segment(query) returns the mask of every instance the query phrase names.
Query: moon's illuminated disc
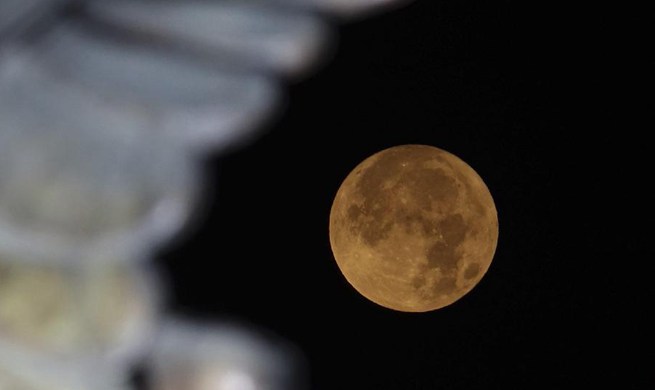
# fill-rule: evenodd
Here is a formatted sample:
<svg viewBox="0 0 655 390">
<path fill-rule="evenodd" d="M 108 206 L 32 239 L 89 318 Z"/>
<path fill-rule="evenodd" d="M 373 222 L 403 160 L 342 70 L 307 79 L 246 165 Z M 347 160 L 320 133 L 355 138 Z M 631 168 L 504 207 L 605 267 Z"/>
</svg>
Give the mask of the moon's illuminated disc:
<svg viewBox="0 0 655 390">
<path fill-rule="evenodd" d="M 472 168 L 456 156 L 435 147 L 420 145 L 404 145 L 384 150 L 366 159 L 351 172 L 342 184 L 333 203 L 330 218 L 330 235 L 331 245 L 337 264 L 350 284 L 365 297 L 378 304 L 391 309 L 409 312 L 423 312 L 438 309 L 453 303 L 473 289 L 489 268 L 496 248 L 498 236 L 498 222 L 497 213 L 491 194 L 483 181 Z"/>
</svg>

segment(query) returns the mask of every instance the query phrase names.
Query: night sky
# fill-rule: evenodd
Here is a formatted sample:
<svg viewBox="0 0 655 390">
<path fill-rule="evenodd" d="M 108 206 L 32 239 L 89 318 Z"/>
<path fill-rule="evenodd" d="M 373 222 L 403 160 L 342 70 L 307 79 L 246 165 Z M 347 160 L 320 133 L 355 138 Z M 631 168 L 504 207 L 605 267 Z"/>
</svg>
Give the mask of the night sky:
<svg viewBox="0 0 655 390">
<path fill-rule="evenodd" d="M 640 15 L 596 14 L 596 10 L 575 10 L 567 4 L 510 1 L 420 0 L 407 8 L 341 27 L 341 40 L 333 58 L 313 76 L 290 86 L 288 109 L 254 142 L 225 156 L 207 158 L 208 182 L 214 185 L 203 216 L 185 239 L 159 256 L 175 287 L 172 302 L 175 312 L 208 319 L 237 318 L 266 328 L 296 344 L 307 356 L 314 390 L 574 388 L 615 384 L 627 389 L 653 388 L 655 352 L 652 321 L 653 299 L 652 190 L 652 145 L 640 133 L 650 129 L 642 113 L 653 101 L 635 97 L 641 88 L 645 46 L 637 42 L 646 19 Z M 479 285 L 459 302 L 435 312 L 412 314 L 390 311 L 364 299 L 344 280 L 334 260 L 329 245 L 328 225 L 331 202 L 343 179 L 361 160 L 389 146 L 414 143 L 429 144 L 450 151 L 471 165 L 485 179 L 497 205 L 500 227 L 499 245 L 492 266 Z"/>
</svg>

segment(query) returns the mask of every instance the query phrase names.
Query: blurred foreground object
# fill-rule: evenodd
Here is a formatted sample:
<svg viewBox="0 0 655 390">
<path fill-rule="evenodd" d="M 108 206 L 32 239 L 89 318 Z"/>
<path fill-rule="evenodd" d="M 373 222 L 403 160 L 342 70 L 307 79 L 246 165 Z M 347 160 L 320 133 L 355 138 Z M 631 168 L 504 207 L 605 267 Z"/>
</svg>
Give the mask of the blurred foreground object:
<svg viewBox="0 0 655 390">
<path fill-rule="evenodd" d="M 90 365 L 86 365 L 82 367 L 63 366 L 57 362 L 50 362 L 46 364 L 26 364 L 20 361 L 8 360 L 0 355 L 0 390 L 127 390 L 131 388 L 127 374 L 106 370 L 101 367 Z"/>
<path fill-rule="evenodd" d="M 253 138 L 284 104 L 283 82 L 303 78 L 325 58 L 335 35 L 329 22 L 363 15 L 405 0 L 101 0 L 0 0 L 0 390 L 127 390 L 130 368 L 151 352 L 150 375 L 156 390 L 300 390 L 305 388 L 303 365 L 293 349 L 269 338 L 228 324 L 212 327 L 171 320 L 158 331 L 161 288 L 145 261 L 163 244 L 171 239 L 187 224 L 199 198 L 199 160 L 207 153 L 224 152 Z"/>
<path fill-rule="evenodd" d="M 131 114 L 91 93 L 48 76 L 29 57 L 16 54 L 0 63 L 0 116 L 3 126 L 0 132 L 0 245 L 11 250 L 35 254 L 34 258 L 46 260 L 56 257 L 85 258 L 90 254 L 123 252 L 126 258 L 141 252 L 175 233 L 183 223 L 191 208 L 196 188 L 196 172 L 189 159 L 173 147 L 147 136 L 148 118 L 136 113 Z M 32 257 L 24 255 L 25 261 L 30 261 Z"/>
<path fill-rule="evenodd" d="M 347 9 L 362 11 L 393 3 L 389 0 L 264 0 L 167 1 L 133 0 L 72 1 L 0 0 L 5 37 L 0 36 L 0 245 L 64 257 L 97 251 L 121 251 L 123 259 L 157 246 L 182 228 L 195 200 L 195 168 L 188 160 L 207 151 L 221 151 L 245 141 L 275 112 L 282 99 L 279 80 L 293 78 L 311 69 L 319 60 L 333 34 L 318 10 L 341 13 Z"/>
<path fill-rule="evenodd" d="M 75 364 L 93 361 L 118 367 L 142 357 L 149 344 L 159 312 L 159 285 L 152 270 L 147 267 L 121 263 L 101 265 L 86 265 L 74 264 L 59 266 L 26 263 L 15 257 L 7 256 L 0 251 L 0 355 L 28 359 L 32 356 L 54 356 L 59 361 L 69 361 Z"/>
<path fill-rule="evenodd" d="M 303 362 L 293 348 L 263 333 L 248 329 L 242 325 L 228 324 L 205 326 L 189 322 L 171 320 L 165 324 L 161 333 L 156 340 L 151 363 L 151 373 L 154 390 L 297 390 L 306 388 Z"/>
</svg>

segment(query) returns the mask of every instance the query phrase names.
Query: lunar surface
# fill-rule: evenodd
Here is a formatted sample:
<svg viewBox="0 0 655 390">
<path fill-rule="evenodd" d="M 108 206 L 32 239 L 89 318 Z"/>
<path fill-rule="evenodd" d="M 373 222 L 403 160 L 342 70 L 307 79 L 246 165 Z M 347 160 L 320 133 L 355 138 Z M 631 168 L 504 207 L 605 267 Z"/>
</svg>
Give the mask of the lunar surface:
<svg viewBox="0 0 655 390">
<path fill-rule="evenodd" d="M 435 147 L 419 145 L 405 145 L 384 150 L 366 159 L 351 172 L 340 187 L 333 204 L 330 217 L 330 242 L 337 264 L 350 284 L 365 297 L 378 304 L 391 309 L 408 312 L 423 312 L 442 308 L 455 302 L 474 288 L 480 281 L 490 266 L 495 252 L 498 236 L 498 216 L 492 197 L 484 182 L 472 168 L 456 156 Z"/>
</svg>

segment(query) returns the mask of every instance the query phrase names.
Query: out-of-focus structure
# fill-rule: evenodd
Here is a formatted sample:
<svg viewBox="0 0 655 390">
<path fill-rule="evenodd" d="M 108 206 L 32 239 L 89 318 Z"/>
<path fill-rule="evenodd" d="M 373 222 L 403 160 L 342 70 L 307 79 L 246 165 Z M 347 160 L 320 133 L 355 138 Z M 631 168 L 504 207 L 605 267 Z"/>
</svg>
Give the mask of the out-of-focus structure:
<svg viewBox="0 0 655 390">
<path fill-rule="evenodd" d="M 306 379 L 300 369 L 304 365 L 294 348 L 269 336 L 263 331 L 247 331 L 241 326 L 230 323 L 215 325 L 203 325 L 183 320 L 169 320 L 164 323 L 148 364 L 153 388 L 160 390 L 186 389 L 191 390 L 252 390 L 258 389 L 281 390 L 305 388 Z"/>
<path fill-rule="evenodd" d="M 272 390 L 302 388 L 298 360 L 291 348 L 233 326 L 198 326 L 187 321 L 161 320 L 163 287 L 148 262 L 154 249 L 176 235 L 188 221 L 200 192 L 201 173 L 196 165 L 198 155 L 218 153 L 252 139 L 284 102 L 283 82 L 307 75 L 325 56 L 335 38 L 331 24 L 341 19 L 360 17 L 385 6 L 398 5 L 403 0 L 0 0 L 0 390 L 116 390 L 129 388 L 130 367 L 145 360 L 155 390 Z"/>
</svg>

